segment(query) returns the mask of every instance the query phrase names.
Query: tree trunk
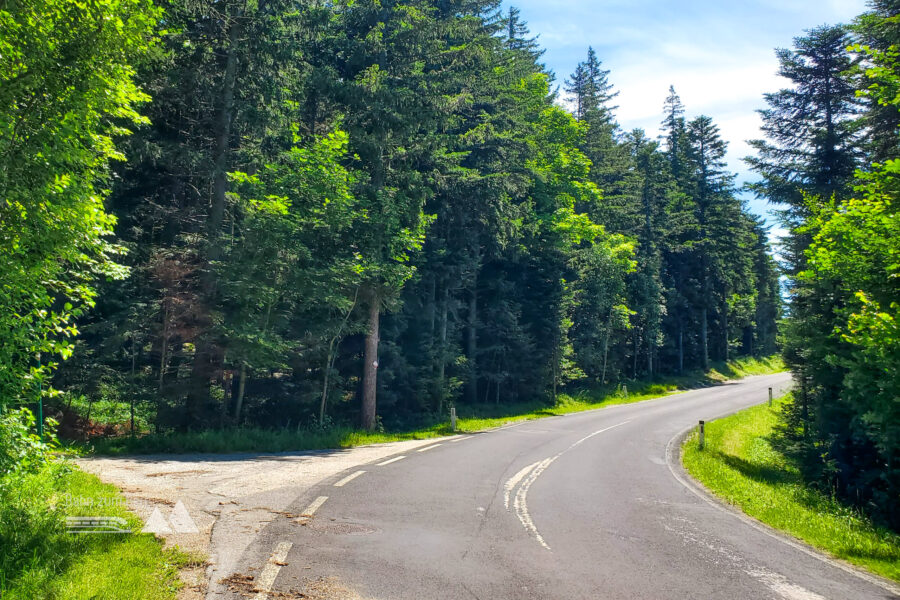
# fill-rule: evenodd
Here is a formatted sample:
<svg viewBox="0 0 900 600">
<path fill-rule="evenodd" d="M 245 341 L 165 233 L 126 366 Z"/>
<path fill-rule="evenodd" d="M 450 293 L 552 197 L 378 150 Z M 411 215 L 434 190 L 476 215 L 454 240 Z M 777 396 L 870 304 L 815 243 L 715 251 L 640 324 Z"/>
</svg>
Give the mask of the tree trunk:
<svg viewBox="0 0 900 600">
<path fill-rule="evenodd" d="M 235 423 L 239 425 L 240 423 L 246 384 L 246 363 L 241 363 L 237 396 L 235 404 Z"/>
<path fill-rule="evenodd" d="M 380 310 L 380 301 L 377 292 L 373 292 L 370 300 L 369 313 L 369 327 L 365 342 L 362 409 L 362 425 L 365 430 L 372 431 L 376 428 L 376 404 L 378 357 Z"/>
<path fill-rule="evenodd" d="M 442 296 L 441 307 L 440 330 L 439 346 L 437 355 L 438 365 L 436 383 L 437 414 L 442 414 L 443 407 L 443 403 L 445 396 L 445 387 L 446 349 L 448 329 L 449 293 L 449 286 L 445 285 Z"/>
<path fill-rule="evenodd" d="M 337 354 L 339 343 L 341 339 L 344 328 L 349 320 L 351 315 L 357 304 L 359 289 L 357 288 L 353 301 L 344 318 L 336 335 L 331 339 L 326 360 L 323 386 L 323 390 L 320 403 L 319 416 L 319 426 L 321 427 L 324 421 L 327 400 L 329 389 L 330 374 L 333 369 Z"/>
<path fill-rule="evenodd" d="M 639 354 L 640 338 L 637 327 L 635 327 L 633 331 L 633 378 L 637 379 L 638 358 Z"/>
<path fill-rule="evenodd" d="M 601 385 L 605 385 L 606 381 L 606 377 L 608 356 L 608 351 L 610 334 L 611 322 L 608 322 L 604 339 L 603 356 L 602 368 L 601 381 Z"/>
<path fill-rule="evenodd" d="M 229 415 L 229 409 L 234 392 L 233 391 L 233 382 L 234 374 L 233 370 L 224 371 L 224 391 L 220 417 L 220 428 L 224 427 Z"/>
<path fill-rule="evenodd" d="M 467 397 L 470 403 L 474 404 L 477 403 L 478 378 L 477 365 L 477 283 L 474 277 L 470 294 L 468 312 L 467 335 L 467 348 L 466 352 L 469 365 L 469 379 L 467 389 Z"/>
<path fill-rule="evenodd" d="M 241 12 L 236 15 L 226 15 L 226 25 L 228 29 L 228 46 L 221 95 L 221 105 L 216 123 L 216 146 L 213 158 L 213 191 L 206 225 L 208 238 L 207 251 L 207 272 L 204 278 L 203 287 L 207 312 L 215 307 L 216 285 L 215 276 L 209 266 L 222 257 L 221 230 L 224 218 L 236 81 L 239 42 L 242 29 Z M 197 342 L 187 400 L 187 422 L 189 426 L 201 421 L 203 407 L 209 399 L 211 381 L 218 367 L 221 368 L 222 356 L 212 336 L 211 323 L 206 323 L 206 331 L 202 331 Z"/>
<path fill-rule="evenodd" d="M 135 434 L 135 405 L 136 387 L 135 383 L 136 365 L 135 335 L 132 331 L 131 340 L 131 368 L 130 381 L 131 385 L 130 402 L 130 428 L 132 438 Z"/>
<path fill-rule="evenodd" d="M 679 320 L 678 345 L 678 355 L 679 373 L 683 373 L 684 369 L 684 355 L 683 332 L 683 323 Z"/>
<path fill-rule="evenodd" d="M 705 306 L 701 311 L 701 351 L 702 367 L 704 371 L 709 370 L 708 329 L 708 311 Z"/>
<path fill-rule="evenodd" d="M 728 310 L 727 304 L 723 308 L 722 318 L 723 320 L 723 327 L 724 349 L 724 361 L 727 363 L 730 357 L 729 349 Z"/>
</svg>

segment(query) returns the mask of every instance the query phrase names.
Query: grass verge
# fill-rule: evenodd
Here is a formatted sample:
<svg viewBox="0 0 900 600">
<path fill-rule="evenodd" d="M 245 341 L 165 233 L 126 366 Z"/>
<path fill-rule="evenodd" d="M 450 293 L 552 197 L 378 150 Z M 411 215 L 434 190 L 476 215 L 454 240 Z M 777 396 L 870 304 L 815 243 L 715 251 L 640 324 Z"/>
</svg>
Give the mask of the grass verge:
<svg viewBox="0 0 900 600">
<path fill-rule="evenodd" d="M 142 521 L 125 508 L 124 498 L 116 488 L 61 461 L 53 461 L 35 472 L 7 474 L 0 479 L 0 596 L 5 600 L 173 600 L 181 586 L 178 570 L 196 561 L 176 549 L 165 549 L 153 535 L 137 533 L 143 526 Z M 65 531 L 65 516 L 104 516 L 125 518 L 133 534 L 72 535 Z"/>
<path fill-rule="evenodd" d="M 253 428 L 242 428 L 132 437 L 103 438 L 92 440 L 90 446 L 75 449 L 99 454 L 206 453 L 277 452 L 346 448 L 370 444 L 407 440 L 436 438 L 453 434 L 448 422 L 442 421 L 407 430 L 368 432 L 346 427 L 334 427 L 324 430 L 293 429 L 273 430 Z M 707 373 L 694 373 L 648 381 L 629 381 L 627 389 L 620 387 L 576 390 L 570 393 L 560 394 L 556 405 L 538 402 L 514 405 L 494 404 L 458 407 L 458 433 L 474 433 L 517 422 L 590 410 L 612 405 L 637 402 L 753 375 L 769 374 L 784 371 L 784 364 L 778 356 L 762 359 L 744 359 L 716 365 Z"/>
<path fill-rule="evenodd" d="M 804 485 L 799 472 L 771 443 L 782 407 L 787 401 L 787 397 L 776 402 L 771 409 L 763 404 L 706 425 L 706 449 L 700 451 L 696 433 L 687 439 L 683 447 L 683 464 L 688 472 L 719 497 L 766 524 L 790 534 L 827 553 L 900 583 L 900 535 L 876 525 L 860 512 L 837 501 L 828 495 Z"/>
</svg>

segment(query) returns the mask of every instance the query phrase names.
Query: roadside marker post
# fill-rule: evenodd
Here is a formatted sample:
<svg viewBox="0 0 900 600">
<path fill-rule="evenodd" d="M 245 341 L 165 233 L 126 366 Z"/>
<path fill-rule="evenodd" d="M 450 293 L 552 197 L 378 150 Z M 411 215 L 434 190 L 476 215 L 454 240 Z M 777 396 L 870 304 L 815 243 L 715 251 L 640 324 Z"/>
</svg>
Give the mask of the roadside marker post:
<svg viewBox="0 0 900 600">
<path fill-rule="evenodd" d="M 457 432 L 457 418 L 456 411 L 455 407 L 451 407 L 450 410 L 451 428 L 453 432 Z"/>
<path fill-rule="evenodd" d="M 701 420 L 699 422 L 699 450 L 703 450 L 705 446 L 705 421 Z"/>
<path fill-rule="evenodd" d="M 768 406 L 771 408 L 773 405 L 773 388 L 769 386 L 768 391 Z"/>
</svg>

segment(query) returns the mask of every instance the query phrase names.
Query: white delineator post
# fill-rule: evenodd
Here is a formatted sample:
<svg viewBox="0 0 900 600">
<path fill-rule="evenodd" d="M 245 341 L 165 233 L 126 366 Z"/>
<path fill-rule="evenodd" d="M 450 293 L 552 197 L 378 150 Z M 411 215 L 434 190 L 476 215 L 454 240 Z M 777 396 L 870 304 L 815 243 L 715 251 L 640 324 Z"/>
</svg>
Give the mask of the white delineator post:
<svg viewBox="0 0 900 600">
<path fill-rule="evenodd" d="M 705 421 L 701 420 L 699 422 L 699 450 L 703 450 L 705 446 Z"/>
<path fill-rule="evenodd" d="M 769 407 L 772 407 L 773 403 L 773 388 L 769 386 L 768 391 L 768 403 Z"/>
<path fill-rule="evenodd" d="M 451 428 L 453 432 L 457 432 L 457 418 L 456 411 L 455 407 L 451 407 L 450 410 Z"/>
</svg>

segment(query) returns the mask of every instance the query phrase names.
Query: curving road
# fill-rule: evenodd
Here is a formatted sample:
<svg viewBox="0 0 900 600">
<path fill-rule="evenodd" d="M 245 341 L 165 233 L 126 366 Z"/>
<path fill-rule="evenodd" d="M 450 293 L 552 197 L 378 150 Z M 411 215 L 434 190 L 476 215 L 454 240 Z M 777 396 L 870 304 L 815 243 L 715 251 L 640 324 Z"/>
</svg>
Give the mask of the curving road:
<svg viewBox="0 0 900 600">
<path fill-rule="evenodd" d="M 240 572 L 254 575 L 253 587 L 233 587 L 233 597 L 279 598 L 290 597 L 396 599 L 781 599 L 794 600 L 899 598 L 888 586 L 777 537 L 764 528 L 708 500 L 685 480 L 671 454 L 680 434 L 700 419 L 710 419 L 765 400 L 769 385 L 780 391 L 790 385 L 787 374 L 760 377 L 647 402 L 524 423 L 488 433 L 445 439 L 401 455 L 345 472 L 303 494 L 289 512 L 295 515 L 270 523 L 242 556 Z"/>
</svg>

